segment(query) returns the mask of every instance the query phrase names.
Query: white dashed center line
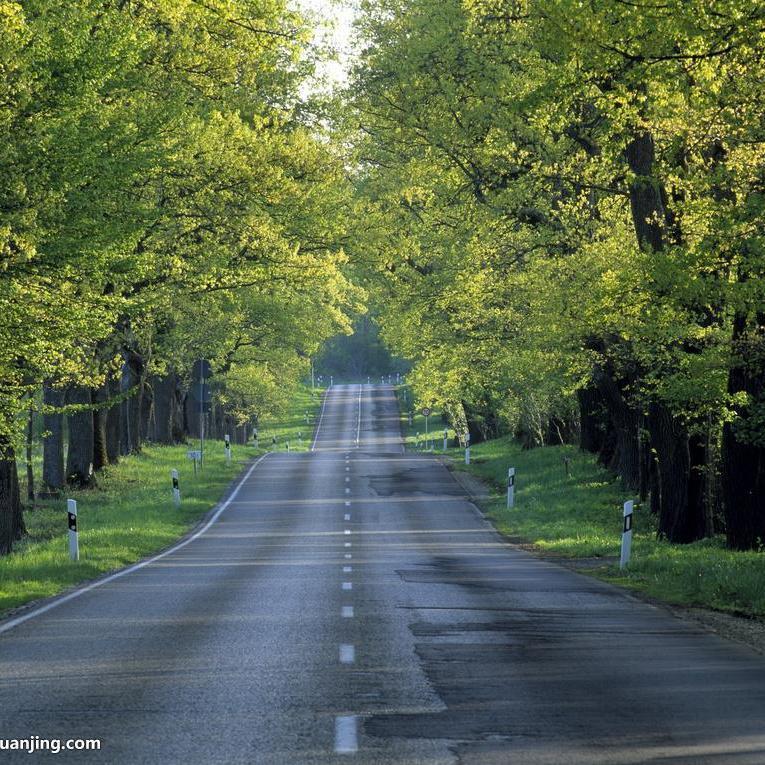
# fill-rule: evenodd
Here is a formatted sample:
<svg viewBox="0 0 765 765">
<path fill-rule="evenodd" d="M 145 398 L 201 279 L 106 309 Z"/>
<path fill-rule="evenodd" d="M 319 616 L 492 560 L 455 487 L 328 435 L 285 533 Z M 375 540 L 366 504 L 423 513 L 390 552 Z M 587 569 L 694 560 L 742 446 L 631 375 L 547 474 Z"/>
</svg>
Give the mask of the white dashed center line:
<svg viewBox="0 0 765 765">
<path fill-rule="evenodd" d="M 343 606 L 341 612 L 342 618 L 354 618 L 354 610 L 353 606 Z"/>
<path fill-rule="evenodd" d="M 346 521 L 350 521 L 351 519 L 351 515 L 349 514 L 345 514 L 344 516 L 344 520 Z"/>
<path fill-rule="evenodd" d="M 358 751 L 357 724 L 357 716 L 337 716 L 335 720 L 335 753 L 344 754 L 354 753 Z"/>
<path fill-rule="evenodd" d="M 352 567 L 350 566 L 344 566 L 343 569 L 343 573 L 351 573 L 352 571 Z"/>
<path fill-rule="evenodd" d="M 342 585 L 342 590 L 347 591 L 348 591 L 352 590 L 352 583 L 350 582 L 343 582 Z"/>
<path fill-rule="evenodd" d="M 339 647 L 339 656 L 340 662 L 346 664 L 350 664 L 354 663 L 355 659 L 355 647 L 350 644 L 341 644 Z"/>
</svg>

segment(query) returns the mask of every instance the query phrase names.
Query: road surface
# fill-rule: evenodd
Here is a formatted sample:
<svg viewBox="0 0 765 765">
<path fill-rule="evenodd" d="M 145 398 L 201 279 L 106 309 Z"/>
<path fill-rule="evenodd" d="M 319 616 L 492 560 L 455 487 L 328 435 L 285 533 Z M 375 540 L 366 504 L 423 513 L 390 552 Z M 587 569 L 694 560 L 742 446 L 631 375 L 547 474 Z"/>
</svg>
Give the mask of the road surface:
<svg viewBox="0 0 765 765">
<path fill-rule="evenodd" d="M 403 453 L 394 394 L 389 386 L 335 386 L 326 398 L 312 453 L 273 453 L 255 465 L 218 518 L 202 534 L 175 551 L 20 623 L 0 622 L 0 738 L 101 739 L 100 752 L 16 754 L 0 751 L 0 762 L 239 763 L 311 765 L 315 763 L 574 763 L 765 763 L 765 659 L 746 648 L 717 637 L 607 585 L 533 557 L 501 542 L 437 458 Z"/>
</svg>

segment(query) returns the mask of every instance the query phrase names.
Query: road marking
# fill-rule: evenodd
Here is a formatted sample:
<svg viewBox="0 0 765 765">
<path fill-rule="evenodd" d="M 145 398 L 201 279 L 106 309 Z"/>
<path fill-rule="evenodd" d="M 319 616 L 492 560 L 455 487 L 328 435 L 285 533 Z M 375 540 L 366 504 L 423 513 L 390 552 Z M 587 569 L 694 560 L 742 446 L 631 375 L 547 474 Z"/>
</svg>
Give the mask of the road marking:
<svg viewBox="0 0 765 765">
<path fill-rule="evenodd" d="M 340 644 L 339 649 L 339 658 L 340 662 L 346 664 L 350 664 L 354 663 L 355 659 L 355 647 L 351 644 Z"/>
<path fill-rule="evenodd" d="M 348 494 L 350 494 L 350 488 L 346 487 L 345 489 L 345 493 Z"/>
<path fill-rule="evenodd" d="M 351 534 L 351 530 L 349 529 L 345 529 L 344 532 L 345 535 L 349 535 Z"/>
<path fill-rule="evenodd" d="M 97 581 L 85 586 L 31 611 L 0 625 L 0 635 L 29 620 L 45 613 L 86 593 L 141 569 L 160 560 L 190 544 L 204 534 L 216 521 L 238 494 L 241 488 L 255 469 L 270 453 L 266 453 L 253 463 L 228 497 L 203 527 L 186 539 L 164 551 L 148 559 L 139 562 Z"/>
<path fill-rule="evenodd" d="M 328 390 L 324 395 L 319 421 L 317 425 L 311 450 L 314 451 L 315 449 L 319 433 L 323 418 L 325 408 L 328 397 Z"/>
<path fill-rule="evenodd" d="M 351 519 L 351 514 L 345 514 L 344 516 L 344 520 L 346 521 L 350 521 Z"/>
<path fill-rule="evenodd" d="M 352 590 L 352 583 L 350 582 L 343 582 L 342 585 L 342 590 L 347 591 L 348 591 Z"/>
<path fill-rule="evenodd" d="M 345 468 L 346 472 L 348 472 L 351 470 L 349 469 L 351 468 L 347 467 Z"/>
<path fill-rule="evenodd" d="M 335 752 L 341 754 L 357 753 L 358 749 L 357 726 L 357 716 L 337 716 L 335 720 Z"/>
<path fill-rule="evenodd" d="M 346 573 L 351 573 L 352 571 L 352 567 L 350 566 L 343 566 L 343 572 Z"/>
<path fill-rule="evenodd" d="M 344 558 L 349 560 L 352 559 L 352 554 L 348 553 L 346 553 L 345 555 L 344 553 Z"/>
<path fill-rule="evenodd" d="M 352 546 L 352 543 L 350 542 L 346 542 L 345 544 L 344 542 L 344 547 L 348 548 Z"/>
<path fill-rule="evenodd" d="M 345 478 L 345 482 L 348 483 L 350 482 L 350 480 L 349 476 L 346 476 Z"/>
<path fill-rule="evenodd" d="M 349 501 L 345 501 L 345 505 L 346 507 L 350 507 L 351 506 L 351 502 Z"/>
<path fill-rule="evenodd" d="M 354 618 L 354 610 L 353 606 L 343 606 L 341 610 L 341 614 L 343 618 Z"/>
</svg>

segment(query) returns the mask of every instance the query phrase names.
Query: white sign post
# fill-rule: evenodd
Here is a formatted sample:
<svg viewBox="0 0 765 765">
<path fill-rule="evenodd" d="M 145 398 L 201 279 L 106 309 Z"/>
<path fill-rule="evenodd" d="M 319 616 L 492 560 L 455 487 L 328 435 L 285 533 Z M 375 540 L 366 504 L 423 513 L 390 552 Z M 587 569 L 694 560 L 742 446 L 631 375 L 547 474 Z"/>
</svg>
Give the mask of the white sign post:
<svg viewBox="0 0 765 765">
<path fill-rule="evenodd" d="M 76 500 L 70 499 L 67 502 L 68 516 L 69 542 L 69 555 L 71 560 L 75 561 L 79 561 L 79 546 L 78 539 L 77 516 L 77 505 Z"/>
<path fill-rule="evenodd" d="M 429 425 L 428 424 L 431 411 L 429 407 L 423 407 L 422 412 L 425 418 L 425 449 L 428 450 L 430 449 Z"/>
<path fill-rule="evenodd" d="M 623 532 L 621 546 L 620 569 L 624 569 L 628 565 L 630 558 L 631 550 L 634 502 L 631 500 L 624 503 L 623 510 Z"/>
<path fill-rule="evenodd" d="M 508 468 L 507 487 L 507 509 L 514 507 L 514 499 L 515 477 L 515 468 Z"/>
<path fill-rule="evenodd" d="M 448 445 L 448 429 L 444 428 L 443 439 L 443 452 L 447 451 Z"/>
<path fill-rule="evenodd" d="M 174 503 L 176 507 L 180 507 L 181 499 L 179 485 L 179 474 L 177 469 L 173 469 L 171 472 L 172 487 Z"/>
<path fill-rule="evenodd" d="M 468 465 L 470 464 L 470 436 L 469 432 L 465 432 L 465 464 Z"/>
<path fill-rule="evenodd" d="M 231 464 L 231 454 L 230 435 L 226 434 L 224 437 L 225 445 L 225 452 L 227 466 Z"/>
</svg>

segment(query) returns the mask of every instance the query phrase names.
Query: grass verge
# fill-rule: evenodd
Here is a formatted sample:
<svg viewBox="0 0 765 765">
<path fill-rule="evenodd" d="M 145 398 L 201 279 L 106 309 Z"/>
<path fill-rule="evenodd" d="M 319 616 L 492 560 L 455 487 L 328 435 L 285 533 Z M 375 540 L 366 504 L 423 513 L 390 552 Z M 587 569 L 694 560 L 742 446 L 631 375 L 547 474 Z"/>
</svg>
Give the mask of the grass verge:
<svg viewBox="0 0 765 765">
<path fill-rule="evenodd" d="M 36 507 L 25 512 L 28 534 L 11 555 L 0 558 L 0 618 L 7 611 L 30 601 L 51 596 L 75 585 L 136 562 L 170 545 L 184 535 L 220 500 L 226 488 L 249 460 L 270 449 L 272 435 L 277 436 L 277 448 L 283 449 L 289 440 L 291 449 L 309 448 L 320 404 L 320 391 L 314 397 L 308 389 L 301 389 L 282 418 L 264 422 L 261 427 L 260 447 L 232 445 L 232 464 L 226 465 L 223 441 L 206 442 L 204 469 L 196 474 L 185 453 L 196 444 L 173 446 L 145 446 L 141 454 L 123 458 L 118 464 L 98 473 L 96 489 L 67 491 L 66 498 L 77 499 L 80 554 L 79 562 L 69 561 L 66 516 L 66 499 L 37 501 Z M 170 470 L 179 469 L 182 504 L 177 509 L 172 502 Z M 308 411 L 310 423 L 304 423 Z"/>
<path fill-rule="evenodd" d="M 633 498 L 621 488 L 619 481 L 597 464 L 594 457 L 573 446 L 547 447 L 525 451 L 508 436 L 471 447 L 471 466 L 464 465 L 463 450 L 450 448 L 447 453 L 456 469 L 467 471 L 481 479 L 495 490 L 483 503 L 485 512 L 500 532 L 517 541 L 528 543 L 544 554 L 569 559 L 589 559 L 585 572 L 676 605 L 703 607 L 743 616 L 765 619 L 765 570 L 762 553 L 727 550 L 723 537 L 717 537 L 686 545 L 672 545 L 656 538 L 656 522 L 646 507 L 637 506 L 634 517 L 632 559 L 625 572 L 618 569 L 622 522 L 622 503 Z M 515 508 L 508 510 L 506 506 L 506 481 L 508 467 L 516 467 Z M 402 413 L 402 430 L 408 434 L 407 417 Z M 564 458 L 569 458 L 570 475 L 566 473 Z"/>
</svg>

